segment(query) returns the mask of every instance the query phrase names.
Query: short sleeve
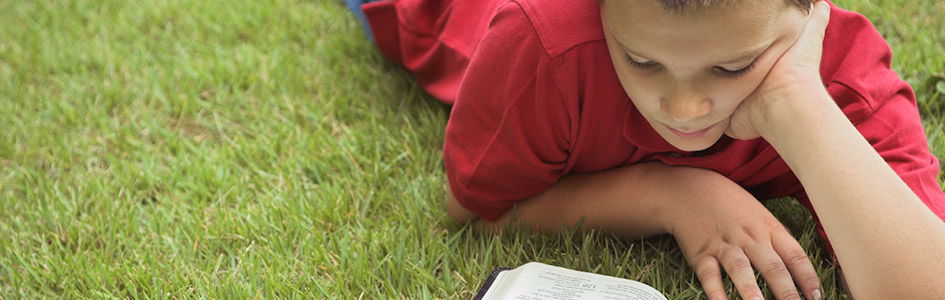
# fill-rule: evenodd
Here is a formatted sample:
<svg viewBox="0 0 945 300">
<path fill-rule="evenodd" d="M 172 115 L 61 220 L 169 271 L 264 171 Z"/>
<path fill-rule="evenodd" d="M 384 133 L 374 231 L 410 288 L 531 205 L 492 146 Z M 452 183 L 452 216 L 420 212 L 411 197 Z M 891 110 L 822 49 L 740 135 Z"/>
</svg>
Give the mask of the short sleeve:
<svg viewBox="0 0 945 300">
<path fill-rule="evenodd" d="M 901 82 L 900 87 L 887 100 L 882 102 L 879 107 L 875 107 L 870 117 L 855 125 L 873 147 L 912 190 L 925 204 L 932 211 L 941 219 L 945 220 L 945 196 L 938 181 L 939 161 L 930 151 L 912 90 L 905 82 Z"/>
<path fill-rule="evenodd" d="M 891 67 L 892 51 L 881 35 L 864 16 L 850 12 L 832 10 L 836 17 L 832 16 L 824 46 L 824 68 L 834 70 L 828 76 L 827 90 L 862 135 L 927 206 L 941 218 L 945 220 L 945 197 L 938 182 L 939 162 L 930 151 L 916 103 L 915 94 L 907 82 L 903 81 Z"/>
<path fill-rule="evenodd" d="M 517 202 L 540 193 L 558 181 L 568 158 L 569 114 L 552 77 L 551 59 L 544 50 L 537 34 L 521 8 L 516 3 L 510 3 L 499 9 L 471 59 L 463 79 L 447 125 L 444 149 L 444 163 L 451 191 L 463 206 L 485 219 L 494 220 L 500 217 Z"/>
</svg>

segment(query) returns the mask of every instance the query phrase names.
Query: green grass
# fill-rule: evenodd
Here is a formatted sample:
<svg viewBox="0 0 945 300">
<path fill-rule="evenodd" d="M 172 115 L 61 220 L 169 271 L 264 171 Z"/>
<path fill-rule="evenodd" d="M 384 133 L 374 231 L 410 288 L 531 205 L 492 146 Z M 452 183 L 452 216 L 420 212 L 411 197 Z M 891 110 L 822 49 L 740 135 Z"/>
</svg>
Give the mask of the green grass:
<svg viewBox="0 0 945 300">
<path fill-rule="evenodd" d="M 99 1 L 65 0 L 31 1 L 0 0 L 0 298 L 66 297 L 125 298 L 205 297 L 210 298 L 284 297 L 393 298 L 469 298 L 492 267 L 537 261 L 644 281 L 675 299 L 701 296 L 697 280 L 670 236 L 634 242 L 592 233 L 543 236 L 519 230 L 500 237 L 473 232 L 449 222 L 440 204 L 446 192 L 440 152 L 448 109 L 423 93 L 408 74 L 384 61 L 362 35 L 352 16 L 336 0 L 209 0 Z M 836 1 L 869 16 L 894 46 L 896 69 L 916 87 L 934 154 L 945 158 L 945 37 L 945 4 L 934 0 Z M 809 216 L 795 203 L 782 199 L 768 204 L 815 258 L 828 298 L 840 297 L 833 268 L 824 261 Z"/>
</svg>

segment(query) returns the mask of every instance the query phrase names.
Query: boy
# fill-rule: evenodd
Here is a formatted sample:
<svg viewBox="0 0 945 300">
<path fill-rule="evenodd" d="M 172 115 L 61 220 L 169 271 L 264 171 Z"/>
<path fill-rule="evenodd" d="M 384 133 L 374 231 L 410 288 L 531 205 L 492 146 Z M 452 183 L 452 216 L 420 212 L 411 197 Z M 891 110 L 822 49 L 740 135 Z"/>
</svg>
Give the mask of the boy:
<svg viewBox="0 0 945 300">
<path fill-rule="evenodd" d="M 553 231 L 585 219 L 582 227 L 635 238 L 668 233 L 674 235 L 710 299 L 725 299 L 721 276 L 723 269 L 745 300 L 762 297 L 752 270 L 757 269 L 778 299 L 820 298 L 819 280 L 807 256 L 797 242 L 757 200 L 794 195 L 814 213 L 819 232 L 842 267 L 853 297 L 928 298 L 945 296 L 945 223 L 945 197 L 936 180 L 938 161 L 929 153 L 911 88 L 889 68 L 891 50 L 863 16 L 809 0 L 515 0 L 399 0 L 362 5 L 379 48 L 388 59 L 409 69 L 430 94 L 453 106 L 447 129 L 444 159 L 452 197 L 446 203 L 451 218 L 495 231 L 511 220 L 514 205 L 518 219 L 541 231 Z"/>
</svg>

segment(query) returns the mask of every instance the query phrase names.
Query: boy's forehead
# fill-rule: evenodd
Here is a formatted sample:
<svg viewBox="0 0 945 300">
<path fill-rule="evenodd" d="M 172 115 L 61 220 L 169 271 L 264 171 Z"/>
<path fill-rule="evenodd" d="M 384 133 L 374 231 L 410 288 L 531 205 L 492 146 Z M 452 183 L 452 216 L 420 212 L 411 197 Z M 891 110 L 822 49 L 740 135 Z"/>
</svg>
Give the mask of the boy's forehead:
<svg viewBox="0 0 945 300">
<path fill-rule="evenodd" d="M 702 19 L 710 16 L 723 15 L 727 18 L 736 19 L 742 19 L 765 18 L 783 11 L 789 6 L 786 0 L 664 0 L 608 0 L 600 7 L 609 13 L 618 17 L 634 18 L 647 17 L 676 17 L 692 19 Z"/>
<path fill-rule="evenodd" d="M 666 13 L 674 15 L 700 15 L 715 12 L 719 10 L 736 10 L 760 6 L 771 7 L 783 6 L 788 1 L 782 0 L 645 0 L 641 1 L 623 1 L 626 2 L 634 2 L 644 4 L 651 4 L 658 5 Z"/>
<path fill-rule="evenodd" d="M 737 8 L 717 9 L 698 14 L 673 14 L 665 11 L 659 1 L 612 1 L 606 1 L 603 13 L 608 27 L 616 39 L 639 54 L 655 56 L 670 51 L 688 52 L 694 47 L 703 50 L 722 48 L 741 50 L 752 48 L 771 40 L 780 33 L 775 24 L 785 10 L 758 3 L 767 1 L 739 1 Z M 717 56 L 710 53 L 701 53 L 710 56 Z M 687 53 L 691 56 L 697 53 Z M 721 51 L 730 53 L 734 51 Z"/>
<path fill-rule="evenodd" d="M 681 15 L 686 14 L 698 14 L 719 9 L 731 9 L 739 1 L 735 0 L 659 0 L 650 2 L 660 3 L 663 10 L 671 14 Z"/>
</svg>

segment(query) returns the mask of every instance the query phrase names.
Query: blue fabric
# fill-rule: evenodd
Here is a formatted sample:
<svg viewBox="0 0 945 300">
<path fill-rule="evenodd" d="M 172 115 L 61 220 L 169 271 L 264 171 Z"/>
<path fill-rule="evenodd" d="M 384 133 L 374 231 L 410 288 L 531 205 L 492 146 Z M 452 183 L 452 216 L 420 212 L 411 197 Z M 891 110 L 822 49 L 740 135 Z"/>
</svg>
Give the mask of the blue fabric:
<svg viewBox="0 0 945 300">
<path fill-rule="evenodd" d="M 342 0 L 348 8 L 357 17 L 363 28 L 369 40 L 373 41 L 373 35 L 371 31 L 370 27 L 363 12 L 360 7 L 362 4 L 379 1 L 383 0 Z"/>
</svg>

